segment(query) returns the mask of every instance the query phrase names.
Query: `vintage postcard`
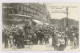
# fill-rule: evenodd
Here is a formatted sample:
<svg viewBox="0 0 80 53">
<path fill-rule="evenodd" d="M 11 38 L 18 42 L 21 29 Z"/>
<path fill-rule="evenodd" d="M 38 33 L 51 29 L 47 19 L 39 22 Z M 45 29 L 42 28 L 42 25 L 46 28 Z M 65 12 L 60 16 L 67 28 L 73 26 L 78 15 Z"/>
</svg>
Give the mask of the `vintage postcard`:
<svg viewBox="0 0 80 53">
<path fill-rule="evenodd" d="M 8 3 L 4 2 L 6 3 L 2 3 L 2 51 L 79 51 L 79 3 L 56 3 L 58 2 L 54 3 L 55 2 L 51 3 L 44 3 L 46 2 L 42 3 L 40 2 L 34 3 L 36 2 L 32 3 L 26 3 L 28 2 L 23 3 L 19 2 L 21 3 Z"/>
</svg>

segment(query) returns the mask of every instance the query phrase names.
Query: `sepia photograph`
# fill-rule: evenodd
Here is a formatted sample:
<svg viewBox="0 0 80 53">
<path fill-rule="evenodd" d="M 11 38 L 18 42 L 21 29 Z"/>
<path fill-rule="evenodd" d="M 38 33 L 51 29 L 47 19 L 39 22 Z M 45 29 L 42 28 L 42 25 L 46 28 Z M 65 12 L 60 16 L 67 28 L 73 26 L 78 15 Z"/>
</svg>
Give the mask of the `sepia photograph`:
<svg viewBox="0 0 80 53">
<path fill-rule="evenodd" d="M 15 3 L 2 3 L 2 51 L 79 51 L 79 3 L 53 3 L 55 2 L 51 3 L 38 3 L 40 2 L 36 3 L 17 3 L 13 2 Z"/>
</svg>

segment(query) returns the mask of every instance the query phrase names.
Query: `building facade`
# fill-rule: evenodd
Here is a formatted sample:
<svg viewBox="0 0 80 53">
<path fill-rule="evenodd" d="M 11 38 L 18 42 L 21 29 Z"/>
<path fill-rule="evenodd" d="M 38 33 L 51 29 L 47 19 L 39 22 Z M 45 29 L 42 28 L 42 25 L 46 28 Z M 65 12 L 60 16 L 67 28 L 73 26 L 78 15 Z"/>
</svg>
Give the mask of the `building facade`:
<svg viewBox="0 0 80 53">
<path fill-rule="evenodd" d="M 48 22 L 50 17 L 50 15 L 47 9 L 45 4 L 43 3 L 44 4 L 36 3 L 3 3 L 2 6 L 3 4 L 2 8 L 3 12 L 2 11 L 3 19 L 3 23 L 12 23 L 13 20 L 18 21 L 22 21 L 23 19 L 23 22 L 26 18 L 26 20 L 35 19 L 40 21 L 44 23 Z"/>
</svg>

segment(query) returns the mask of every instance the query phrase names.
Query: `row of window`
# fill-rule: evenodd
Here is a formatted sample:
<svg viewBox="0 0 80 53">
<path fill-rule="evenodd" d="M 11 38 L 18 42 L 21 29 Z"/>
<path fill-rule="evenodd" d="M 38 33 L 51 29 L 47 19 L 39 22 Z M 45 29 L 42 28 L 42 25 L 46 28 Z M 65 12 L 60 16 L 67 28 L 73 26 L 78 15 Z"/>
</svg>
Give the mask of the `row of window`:
<svg viewBox="0 0 80 53">
<path fill-rule="evenodd" d="M 22 4 L 16 3 L 18 4 L 13 3 L 9 4 L 8 3 L 4 5 L 8 7 L 8 6 L 11 7 L 9 6 L 13 6 L 17 7 L 15 6 L 19 7 L 16 5 L 19 4 L 20 5 L 19 10 L 23 9 L 23 10 L 27 11 L 25 10 L 35 13 L 37 13 L 37 11 L 41 13 L 44 13 L 45 11 L 45 10 L 41 10 L 41 8 L 43 9 L 44 8 L 38 6 L 40 6 L 38 3 L 38 5 L 35 3 L 24 3 L 26 4 L 20 3 Z"/>
<path fill-rule="evenodd" d="M 37 17 L 42 17 L 42 18 L 47 15 L 43 14 L 37 10 L 34 9 L 24 5 L 18 5 L 17 8 L 14 8 L 10 11 L 13 13 L 17 13 L 18 10 L 18 13 L 25 15 L 29 15 L 34 17 L 39 16 Z"/>
<path fill-rule="evenodd" d="M 31 3 L 30 5 L 30 3 L 26 5 L 22 5 L 21 8 L 22 9 L 26 11 L 31 11 L 29 12 L 35 13 L 40 12 L 41 14 L 45 14 L 46 11 L 44 11 L 37 7 Z"/>
<path fill-rule="evenodd" d="M 38 11 L 28 7 L 23 6 L 19 7 L 18 11 L 19 9 L 19 13 L 20 11 L 23 12 L 23 10 L 25 14 L 28 12 L 38 15 L 42 15 L 40 14 L 44 15 L 40 12 L 38 12 Z"/>
</svg>

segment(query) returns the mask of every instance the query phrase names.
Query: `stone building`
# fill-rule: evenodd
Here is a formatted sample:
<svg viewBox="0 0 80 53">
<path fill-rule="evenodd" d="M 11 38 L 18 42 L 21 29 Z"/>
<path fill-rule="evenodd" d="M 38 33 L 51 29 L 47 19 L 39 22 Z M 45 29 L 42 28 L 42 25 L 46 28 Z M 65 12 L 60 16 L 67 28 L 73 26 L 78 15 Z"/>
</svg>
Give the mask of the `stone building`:
<svg viewBox="0 0 80 53">
<path fill-rule="evenodd" d="M 12 23 L 10 24 L 15 23 L 19 23 L 27 21 L 29 21 L 29 23 L 31 23 L 33 19 L 34 20 L 38 20 L 44 23 L 49 22 L 50 15 L 47 9 L 45 4 L 43 3 L 44 4 L 36 3 L 3 3 L 2 6 L 2 16 L 3 24 L 8 24 Z"/>
</svg>

